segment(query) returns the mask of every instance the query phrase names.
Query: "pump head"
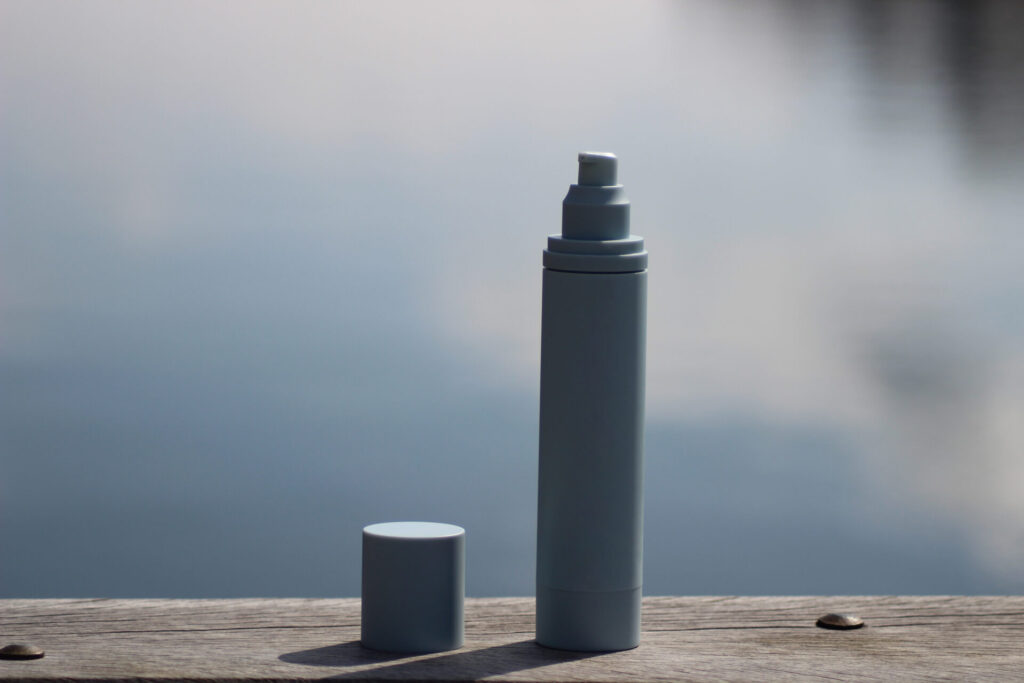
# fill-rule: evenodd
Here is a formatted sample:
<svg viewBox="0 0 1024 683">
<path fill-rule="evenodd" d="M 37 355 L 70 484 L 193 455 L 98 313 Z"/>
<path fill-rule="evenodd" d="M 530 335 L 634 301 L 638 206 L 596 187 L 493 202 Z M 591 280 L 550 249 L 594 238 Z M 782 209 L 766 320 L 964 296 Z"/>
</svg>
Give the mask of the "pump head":
<svg viewBox="0 0 1024 683">
<path fill-rule="evenodd" d="M 613 153 L 605 152 L 580 152 L 578 156 L 579 167 L 578 178 L 578 185 L 587 186 L 612 186 L 617 184 L 617 158 Z"/>
</svg>

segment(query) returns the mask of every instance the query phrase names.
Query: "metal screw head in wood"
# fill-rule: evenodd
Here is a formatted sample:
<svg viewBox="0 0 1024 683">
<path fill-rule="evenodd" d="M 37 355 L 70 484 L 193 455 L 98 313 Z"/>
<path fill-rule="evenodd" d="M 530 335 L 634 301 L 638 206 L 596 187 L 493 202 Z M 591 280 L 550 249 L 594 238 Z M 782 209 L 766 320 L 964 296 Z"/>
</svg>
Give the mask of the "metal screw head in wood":
<svg viewBox="0 0 1024 683">
<path fill-rule="evenodd" d="M 864 622 L 861 618 L 850 614 L 830 613 L 817 618 L 816 625 L 821 628 L 836 630 L 850 630 L 860 628 L 864 626 Z"/>
<path fill-rule="evenodd" d="M 42 658 L 45 654 L 43 650 L 33 645 L 17 643 L 12 643 L 0 649 L 0 659 L 9 660 L 28 660 Z"/>
</svg>

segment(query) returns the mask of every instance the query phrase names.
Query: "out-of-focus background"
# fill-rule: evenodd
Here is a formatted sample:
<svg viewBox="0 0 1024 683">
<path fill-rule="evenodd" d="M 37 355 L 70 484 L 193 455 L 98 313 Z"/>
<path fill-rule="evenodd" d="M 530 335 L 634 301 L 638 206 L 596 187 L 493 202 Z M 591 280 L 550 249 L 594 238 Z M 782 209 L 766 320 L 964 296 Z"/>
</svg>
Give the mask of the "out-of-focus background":
<svg viewBox="0 0 1024 683">
<path fill-rule="evenodd" d="M 4 2 L 0 7 L 0 596 L 357 596 L 361 526 L 378 520 L 421 519 L 462 524 L 468 531 L 468 592 L 473 595 L 533 594 L 541 254 L 583 149 L 614 150 L 633 209 L 633 231 L 646 237 L 650 255 L 645 589 L 648 594 L 997 593 L 1024 591 L 1024 6 L 1014 2 L 389 2 Z"/>
</svg>

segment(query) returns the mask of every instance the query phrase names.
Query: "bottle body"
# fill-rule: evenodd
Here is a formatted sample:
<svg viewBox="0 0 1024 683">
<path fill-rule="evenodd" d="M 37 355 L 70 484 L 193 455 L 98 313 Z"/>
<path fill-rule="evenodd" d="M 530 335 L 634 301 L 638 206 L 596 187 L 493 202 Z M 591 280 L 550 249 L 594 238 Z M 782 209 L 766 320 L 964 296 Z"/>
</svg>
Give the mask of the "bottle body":
<svg viewBox="0 0 1024 683">
<path fill-rule="evenodd" d="M 569 272 L 545 268 L 543 279 L 537 571 L 537 641 L 544 646 L 583 651 L 623 650 L 638 646 L 639 640 L 642 573 L 643 451 L 646 290 L 647 271 L 613 273 Z"/>
<path fill-rule="evenodd" d="M 579 182 L 571 186 L 563 202 L 561 235 L 550 235 L 544 255 L 542 321 L 537 570 L 537 642 L 545 646 L 578 651 L 607 651 L 633 648 L 639 644 L 642 572 L 643 452 L 647 259 L 643 238 L 629 234 L 629 202 L 617 180 L 617 160 L 613 154 L 584 152 L 579 155 Z"/>
</svg>

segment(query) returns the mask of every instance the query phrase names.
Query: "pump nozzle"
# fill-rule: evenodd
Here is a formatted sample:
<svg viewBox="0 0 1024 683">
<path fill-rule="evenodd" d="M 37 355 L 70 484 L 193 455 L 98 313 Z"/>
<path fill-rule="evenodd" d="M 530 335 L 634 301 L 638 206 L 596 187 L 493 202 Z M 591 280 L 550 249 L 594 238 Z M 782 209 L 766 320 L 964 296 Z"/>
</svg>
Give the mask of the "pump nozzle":
<svg viewBox="0 0 1024 683">
<path fill-rule="evenodd" d="M 578 185 L 587 186 L 612 186 L 617 184 L 617 158 L 613 153 L 605 152 L 580 152 L 578 156 L 579 167 L 578 178 Z"/>
</svg>

